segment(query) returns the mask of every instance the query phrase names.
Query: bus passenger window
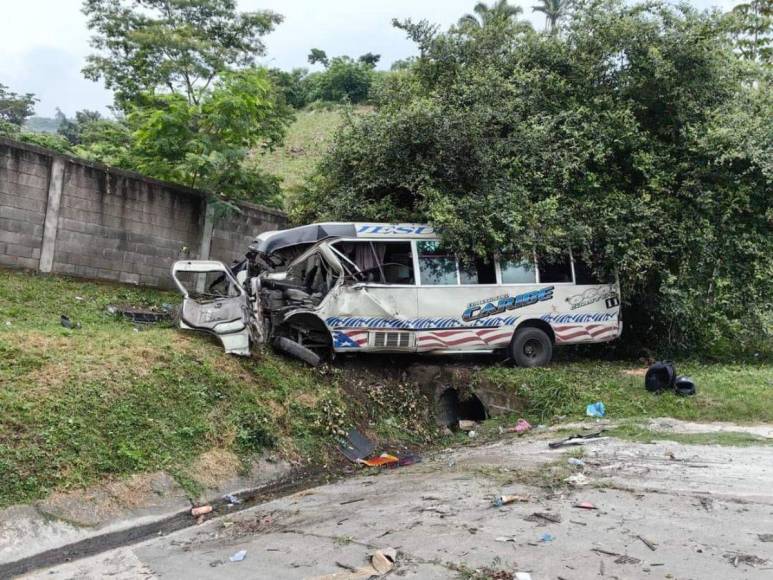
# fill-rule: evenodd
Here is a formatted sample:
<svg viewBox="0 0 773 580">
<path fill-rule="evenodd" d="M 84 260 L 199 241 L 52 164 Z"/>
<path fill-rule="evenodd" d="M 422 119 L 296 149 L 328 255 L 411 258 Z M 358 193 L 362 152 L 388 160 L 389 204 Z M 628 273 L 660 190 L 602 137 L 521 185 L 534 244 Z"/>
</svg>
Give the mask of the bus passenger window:
<svg viewBox="0 0 773 580">
<path fill-rule="evenodd" d="M 365 282 L 391 284 L 414 285 L 414 279 L 412 253 L 410 242 L 337 241 L 334 246 L 346 259 L 357 267 L 356 278 L 358 282 Z"/>
<path fill-rule="evenodd" d="M 419 256 L 419 265 L 422 285 L 454 285 L 458 284 L 456 259 L 441 249 L 438 242 L 434 241 L 418 241 L 417 245 Z"/>
<path fill-rule="evenodd" d="M 614 283 L 615 279 L 614 275 L 598 265 L 591 263 L 581 258 L 578 251 L 574 256 L 575 283 L 578 285 L 599 285 L 603 284 Z"/>
<path fill-rule="evenodd" d="M 540 278 L 540 283 L 569 283 L 573 282 L 570 259 L 568 252 L 561 253 L 561 255 L 549 258 L 539 258 L 538 263 Z"/>
<path fill-rule="evenodd" d="M 502 284 L 532 284 L 536 283 L 536 270 L 532 261 L 510 257 L 511 258 L 503 258 L 500 264 L 502 280 Z"/>
<path fill-rule="evenodd" d="M 475 258 L 474 262 L 460 263 L 460 276 L 461 284 L 496 284 L 496 273 L 493 257 Z"/>
</svg>

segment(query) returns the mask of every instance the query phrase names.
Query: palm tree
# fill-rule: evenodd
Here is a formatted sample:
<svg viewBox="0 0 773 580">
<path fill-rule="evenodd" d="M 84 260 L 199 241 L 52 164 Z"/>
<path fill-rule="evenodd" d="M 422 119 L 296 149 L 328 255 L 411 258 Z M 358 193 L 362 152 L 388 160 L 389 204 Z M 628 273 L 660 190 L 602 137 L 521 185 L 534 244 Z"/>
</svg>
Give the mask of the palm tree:
<svg viewBox="0 0 773 580">
<path fill-rule="evenodd" d="M 520 7 L 510 5 L 507 0 L 497 0 L 490 6 L 482 2 L 477 3 L 473 10 L 474 14 L 467 14 L 461 17 L 458 22 L 458 26 L 464 28 L 468 27 L 479 28 L 495 23 L 507 22 L 523 12 Z"/>
<path fill-rule="evenodd" d="M 545 14 L 546 18 L 546 24 L 548 31 L 552 34 L 557 31 L 558 22 L 565 14 L 571 0 L 540 0 L 543 4 L 535 6 L 532 6 L 532 11 L 541 12 Z"/>
</svg>

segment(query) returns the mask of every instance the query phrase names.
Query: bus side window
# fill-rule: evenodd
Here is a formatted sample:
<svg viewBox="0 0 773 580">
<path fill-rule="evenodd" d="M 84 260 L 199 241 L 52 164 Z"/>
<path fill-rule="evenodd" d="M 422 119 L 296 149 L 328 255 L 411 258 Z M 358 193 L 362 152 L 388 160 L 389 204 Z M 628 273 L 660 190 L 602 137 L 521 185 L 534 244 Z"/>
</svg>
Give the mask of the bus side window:
<svg viewBox="0 0 773 580">
<path fill-rule="evenodd" d="M 414 278 L 412 252 L 410 242 L 341 241 L 333 245 L 340 252 L 359 269 L 358 281 L 363 282 L 410 285 L 414 285 Z"/>
<path fill-rule="evenodd" d="M 540 278 L 540 283 L 573 283 L 570 258 L 568 252 L 563 252 L 561 255 L 550 258 L 539 258 L 538 263 Z"/>
<path fill-rule="evenodd" d="M 460 262 L 460 278 L 461 284 L 473 285 L 474 284 L 496 284 L 496 274 L 495 265 L 493 257 L 479 258 L 476 257 L 474 261 L 466 263 Z"/>
<path fill-rule="evenodd" d="M 614 283 L 614 275 L 606 271 L 602 268 L 597 267 L 581 258 L 579 252 L 572 256 L 574 257 L 575 283 L 578 285 L 598 285 L 610 283 Z"/>
<path fill-rule="evenodd" d="M 500 265 L 502 280 L 502 284 L 531 284 L 536 283 L 536 270 L 532 261 L 525 260 L 521 258 L 511 257 L 501 258 Z"/>
<path fill-rule="evenodd" d="M 435 241 L 418 241 L 417 244 L 421 282 L 422 285 L 458 285 L 457 268 L 457 262 L 455 257 L 443 251 L 440 247 L 439 243 Z"/>
</svg>

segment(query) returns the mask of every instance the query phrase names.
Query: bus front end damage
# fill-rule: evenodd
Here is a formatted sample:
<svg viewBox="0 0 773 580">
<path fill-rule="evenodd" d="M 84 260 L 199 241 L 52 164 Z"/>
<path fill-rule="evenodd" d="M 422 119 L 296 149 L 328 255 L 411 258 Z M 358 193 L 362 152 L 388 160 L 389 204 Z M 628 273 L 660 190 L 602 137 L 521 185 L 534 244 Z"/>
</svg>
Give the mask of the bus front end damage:
<svg viewBox="0 0 773 580">
<path fill-rule="evenodd" d="M 267 343 L 315 367 L 332 353 L 331 334 L 317 313 L 323 299 L 343 281 L 341 265 L 333 250 L 323 241 L 333 236 L 352 235 L 351 226 L 330 226 L 326 229 L 319 226 L 304 226 L 292 230 L 262 234 L 250 245 L 245 258 L 229 267 L 217 261 L 185 260 L 176 262 L 172 268 L 172 275 L 183 296 L 179 328 L 202 331 L 217 336 L 227 353 L 249 356 L 251 346 Z"/>
</svg>

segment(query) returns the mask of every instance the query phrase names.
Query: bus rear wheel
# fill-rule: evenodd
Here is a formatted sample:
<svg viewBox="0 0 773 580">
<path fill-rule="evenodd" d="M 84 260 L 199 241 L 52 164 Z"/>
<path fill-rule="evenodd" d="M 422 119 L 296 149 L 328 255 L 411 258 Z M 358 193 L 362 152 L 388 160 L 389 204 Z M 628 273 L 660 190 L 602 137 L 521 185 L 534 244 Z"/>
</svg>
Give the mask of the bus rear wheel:
<svg viewBox="0 0 773 580">
<path fill-rule="evenodd" d="M 537 367 L 546 366 L 550 361 L 552 357 L 552 343 L 550 337 L 542 330 L 538 328 L 528 327 L 517 331 L 510 345 L 510 355 L 518 367 Z"/>
</svg>

